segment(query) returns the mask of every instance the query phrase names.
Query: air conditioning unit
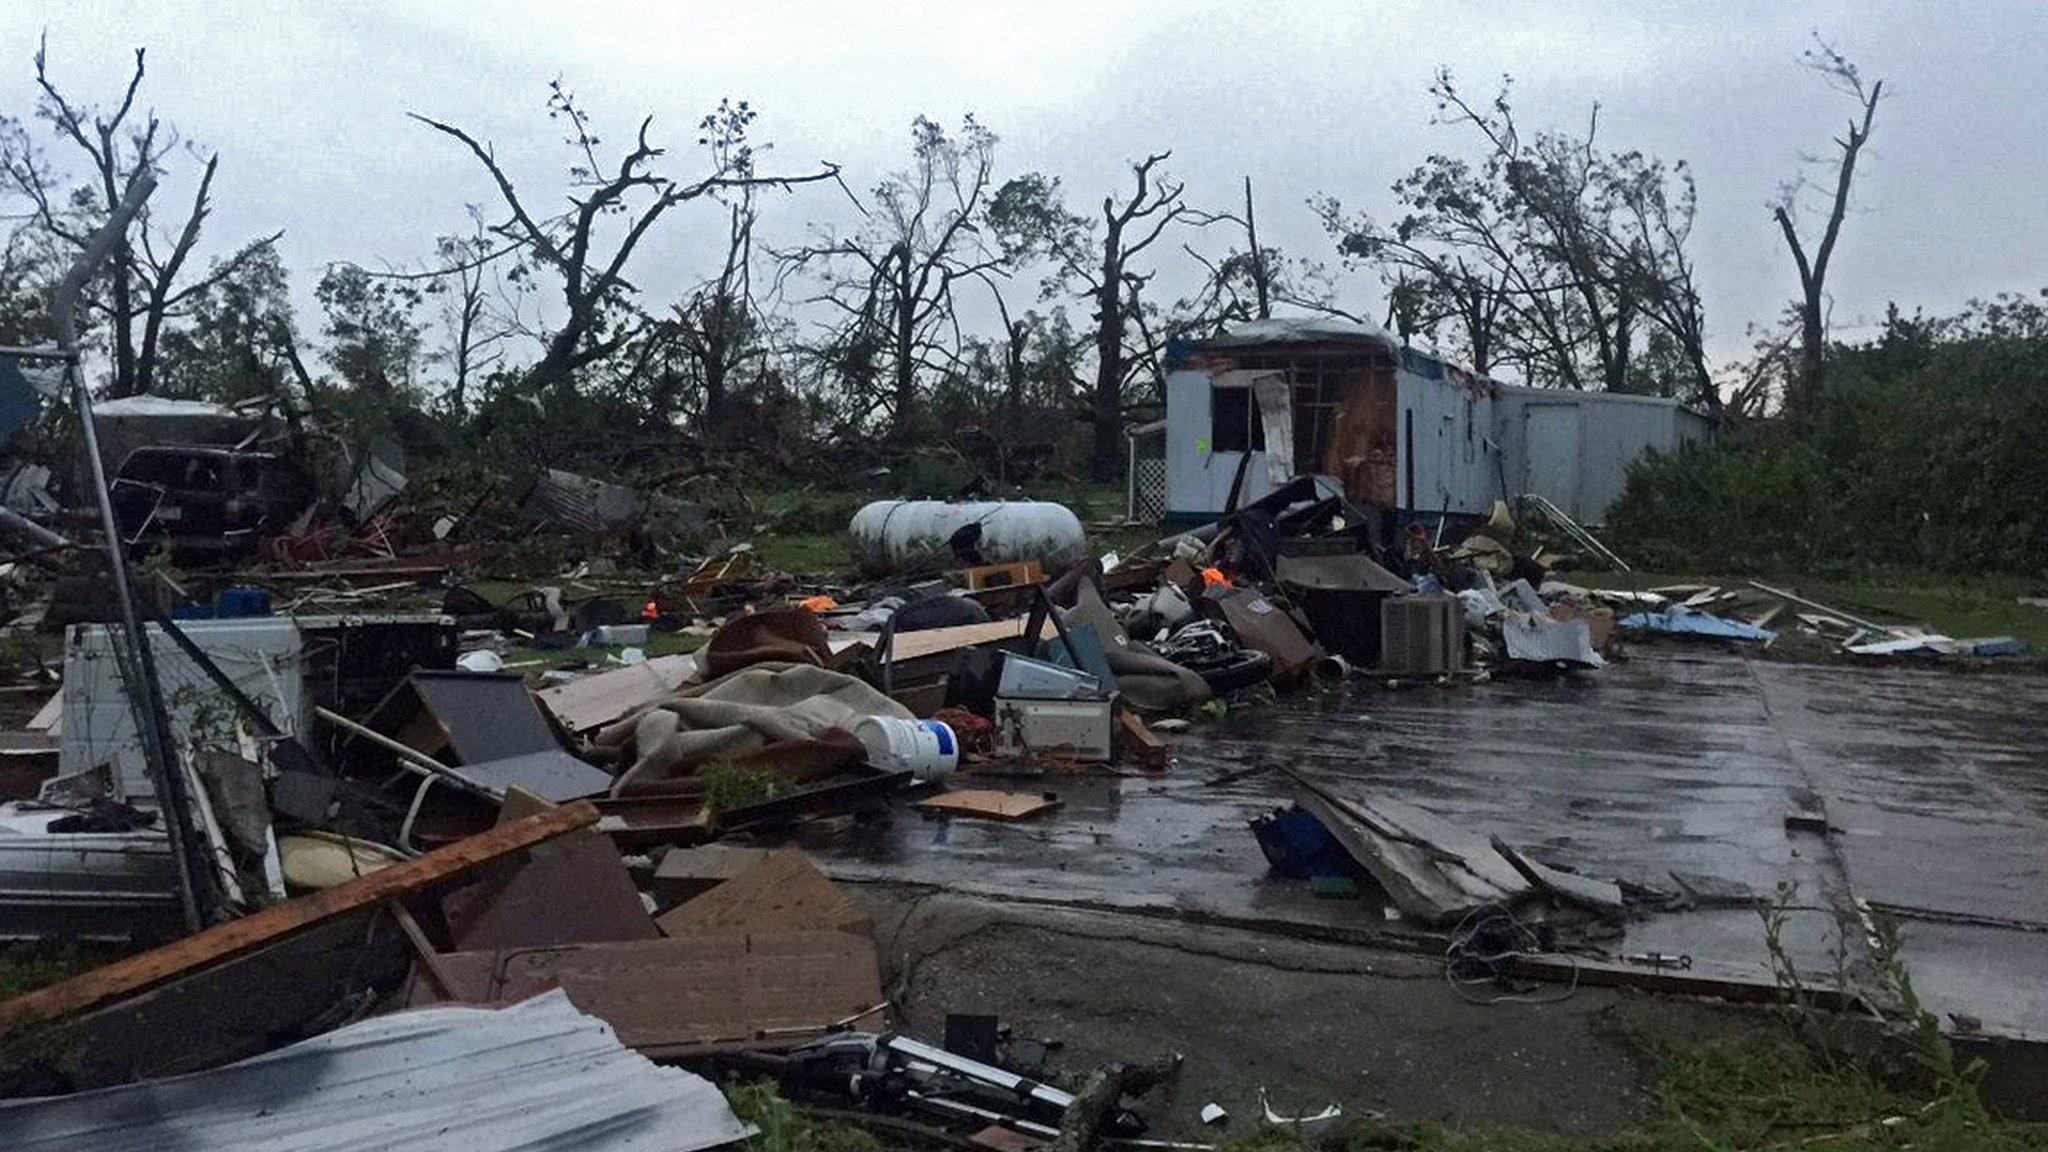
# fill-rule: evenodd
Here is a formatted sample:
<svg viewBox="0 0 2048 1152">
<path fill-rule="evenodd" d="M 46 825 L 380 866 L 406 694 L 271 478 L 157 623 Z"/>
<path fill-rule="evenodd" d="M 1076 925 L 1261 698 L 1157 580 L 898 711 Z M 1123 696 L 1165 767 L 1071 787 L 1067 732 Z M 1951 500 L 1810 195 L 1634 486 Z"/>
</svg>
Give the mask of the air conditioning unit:
<svg viewBox="0 0 2048 1152">
<path fill-rule="evenodd" d="M 1381 635 L 1380 672 L 1390 675 L 1413 676 L 1442 675 L 1463 669 L 1466 643 L 1464 613 L 1458 598 L 1445 596 L 1402 596 L 1385 599 L 1381 605 Z"/>
</svg>

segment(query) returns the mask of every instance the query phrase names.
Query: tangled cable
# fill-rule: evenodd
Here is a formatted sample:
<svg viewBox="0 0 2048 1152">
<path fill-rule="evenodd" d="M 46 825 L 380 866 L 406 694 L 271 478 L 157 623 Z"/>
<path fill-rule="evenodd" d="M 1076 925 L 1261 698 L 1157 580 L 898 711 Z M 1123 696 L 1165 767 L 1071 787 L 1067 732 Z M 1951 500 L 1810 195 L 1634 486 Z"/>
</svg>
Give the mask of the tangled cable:
<svg viewBox="0 0 2048 1152">
<path fill-rule="evenodd" d="M 1543 1004 L 1560 1002 L 1571 997 L 1578 987 L 1580 970 L 1577 959 L 1563 953 L 1549 953 L 1537 933 L 1501 904 L 1488 904 L 1468 912 L 1453 930 L 1445 954 L 1445 979 L 1461 999 L 1484 1006 L 1505 1003 Z M 1572 962 L 1572 980 L 1559 995 L 1537 996 L 1514 992 L 1489 997 L 1472 993 L 1471 987 L 1490 983 L 1506 985 L 1512 962 L 1523 955 L 1563 955 Z"/>
</svg>

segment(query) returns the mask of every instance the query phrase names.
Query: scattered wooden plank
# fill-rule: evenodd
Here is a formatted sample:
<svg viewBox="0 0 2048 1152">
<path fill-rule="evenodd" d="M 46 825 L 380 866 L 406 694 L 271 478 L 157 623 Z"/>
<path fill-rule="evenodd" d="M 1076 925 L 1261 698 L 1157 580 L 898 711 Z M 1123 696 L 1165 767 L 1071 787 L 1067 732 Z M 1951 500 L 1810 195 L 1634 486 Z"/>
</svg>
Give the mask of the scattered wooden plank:
<svg viewBox="0 0 2048 1152">
<path fill-rule="evenodd" d="M 1861 628 L 1897 636 L 1897 630 L 1861 619 L 1826 605 L 1803 598 L 1789 591 L 1773 587 L 1758 581 L 1749 580 L 1750 586 L 1771 596 L 1839 618 Z"/>
<path fill-rule="evenodd" d="M 385 867 L 332 888 L 284 902 L 152 950 L 94 969 L 70 980 L 0 1002 L 0 1036 L 30 1022 L 55 1019 L 147 990 L 196 970 L 212 967 L 339 917 L 413 893 L 484 864 L 594 823 L 598 813 L 590 804 L 576 802 L 463 839 L 415 859 Z"/>
<path fill-rule="evenodd" d="M 873 928 L 868 912 L 834 884 L 799 851 L 787 850 L 771 853 L 750 868 L 662 915 L 656 922 L 662 933 L 671 937 L 722 931 L 799 930 L 830 930 L 872 936 Z"/>
<path fill-rule="evenodd" d="M 1006 620 L 925 630 L 895 635 L 891 641 L 890 663 L 907 662 L 923 657 L 981 645 L 1013 640 L 1023 636 L 1027 620 L 1021 617 Z M 1049 623 L 1041 628 L 1041 638 L 1051 632 Z"/>
<path fill-rule="evenodd" d="M 1499 854 L 1520 871 L 1533 883 L 1555 896 L 1606 913 L 1620 913 L 1626 910 L 1622 892 L 1618 884 L 1549 867 L 1494 836 L 1491 843 Z"/>
<path fill-rule="evenodd" d="M 652 795 L 602 798 L 592 802 L 600 814 L 597 830 L 609 836 L 622 851 L 636 852 L 663 845 L 681 846 L 703 844 L 714 836 L 710 815 L 704 811 L 700 797 L 693 795 Z"/>
<path fill-rule="evenodd" d="M 1125 751 L 1133 756 L 1143 768 L 1149 771 L 1162 771 L 1166 768 L 1168 756 L 1166 746 L 1136 713 L 1127 708 L 1119 708 L 1115 715 L 1119 741 Z"/>
<path fill-rule="evenodd" d="M 1053 794 L 1014 793 L 991 790 L 968 789 L 942 793 L 917 802 L 912 806 L 923 810 L 1009 821 L 1024 819 L 1059 806 L 1062 802 Z"/>
<path fill-rule="evenodd" d="M 461 951 L 482 951 L 572 943 L 656 938 L 660 935 L 613 841 L 594 829 L 580 829 L 516 857 L 495 863 L 473 883 L 442 897 L 441 907 L 452 948 Z"/>
</svg>

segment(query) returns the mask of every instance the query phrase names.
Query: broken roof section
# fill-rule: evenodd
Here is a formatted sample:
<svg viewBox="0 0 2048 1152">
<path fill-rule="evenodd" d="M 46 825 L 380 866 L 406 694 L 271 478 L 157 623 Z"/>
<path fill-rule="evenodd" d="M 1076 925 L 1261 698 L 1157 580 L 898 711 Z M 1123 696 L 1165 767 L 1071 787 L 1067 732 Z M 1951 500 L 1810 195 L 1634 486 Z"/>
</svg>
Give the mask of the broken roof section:
<svg viewBox="0 0 2048 1152">
<path fill-rule="evenodd" d="M 117 1149 L 206 1148 L 237 1152 L 315 1148 L 485 1152 L 576 1148 L 605 1152 L 692 1152 L 745 1139 L 755 1131 L 738 1119 L 716 1087 L 692 1073 L 656 1064 L 622 1046 L 610 1026 L 579 1011 L 559 989 L 499 1010 L 443 1007 L 374 1018 L 214 1071 L 78 1094 L 0 1104 L 0 1146 L 25 1152 L 106 1152 Z"/>
<path fill-rule="evenodd" d="M 1193 343 L 1196 348 L 1210 350 L 1293 344 L 1353 344 L 1375 347 L 1391 355 L 1398 355 L 1401 345 L 1400 340 L 1383 327 L 1373 323 L 1325 316 L 1274 318 L 1241 322 Z"/>
</svg>

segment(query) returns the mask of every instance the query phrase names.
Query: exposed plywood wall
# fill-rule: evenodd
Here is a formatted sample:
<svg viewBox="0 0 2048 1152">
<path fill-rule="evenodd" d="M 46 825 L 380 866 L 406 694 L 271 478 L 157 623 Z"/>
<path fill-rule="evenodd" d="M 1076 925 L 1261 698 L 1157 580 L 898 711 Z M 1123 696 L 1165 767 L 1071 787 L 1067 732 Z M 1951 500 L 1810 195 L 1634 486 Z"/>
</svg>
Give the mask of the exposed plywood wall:
<svg viewBox="0 0 2048 1152">
<path fill-rule="evenodd" d="M 1342 380 L 1337 410 L 1320 470 L 1339 479 L 1350 499 L 1366 505 L 1385 508 L 1397 505 L 1398 420 L 1393 366 L 1389 364 L 1355 371 Z"/>
</svg>

